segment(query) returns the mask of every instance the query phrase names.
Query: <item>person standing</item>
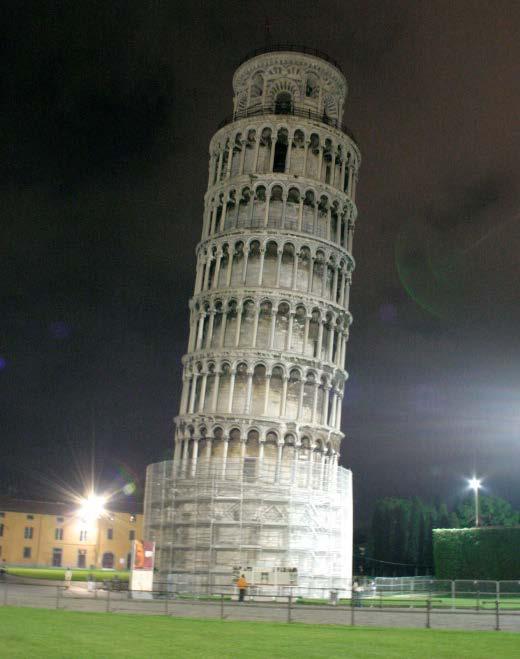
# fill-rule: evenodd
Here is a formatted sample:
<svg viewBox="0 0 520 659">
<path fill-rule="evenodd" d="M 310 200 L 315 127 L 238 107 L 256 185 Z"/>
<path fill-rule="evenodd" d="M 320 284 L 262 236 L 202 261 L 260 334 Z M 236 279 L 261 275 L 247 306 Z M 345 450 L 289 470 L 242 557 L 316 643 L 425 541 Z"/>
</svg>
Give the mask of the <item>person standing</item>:
<svg viewBox="0 0 520 659">
<path fill-rule="evenodd" d="M 243 574 L 237 579 L 236 584 L 239 590 L 239 602 L 244 602 L 247 587 L 249 585 L 246 579 L 244 574 Z"/>
<path fill-rule="evenodd" d="M 72 578 L 72 571 L 69 566 L 65 571 L 64 577 L 65 581 L 65 589 L 68 590 L 70 589 Z"/>
</svg>

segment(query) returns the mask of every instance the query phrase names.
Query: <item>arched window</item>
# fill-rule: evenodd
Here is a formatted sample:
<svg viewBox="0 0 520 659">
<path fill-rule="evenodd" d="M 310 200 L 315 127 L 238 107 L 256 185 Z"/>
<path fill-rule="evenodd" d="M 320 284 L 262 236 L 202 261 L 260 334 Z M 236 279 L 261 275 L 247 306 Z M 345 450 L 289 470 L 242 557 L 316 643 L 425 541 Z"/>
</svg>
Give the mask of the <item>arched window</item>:
<svg viewBox="0 0 520 659">
<path fill-rule="evenodd" d="M 229 347 L 234 347 L 236 342 L 237 320 L 237 303 L 235 300 L 231 300 L 228 305 L 225 329 L 224 346 Z"/>
<path fill-rule="evenodd" d="M 247 300 L 243 302 L 242 309 L 240 332 L 239 345 L 243 347 L 245 346 L 252 347 L 253 336 L 253 332 L 256 310 L 255 303 L 251 300 Z"/>
<path fill-rule="evenodd" d="M 250 243 L 247 265 L 246 278 L 245 282 L 246 286 L 256 286 L 259 284 L 260 264 L 260 242 L 255 240 Z"/>
<path fill-rule="evenodd" d="M 286 416 L 291 419 L 296 419 L 297 417 L 300 393 L 302 384 L 299 371 L 296 369 L 291 370 L 287 386 Z"/>
<path fill-rule="evenodd" d="M 289 306 L 286 302 L 279 303 L 275 324 L 275 333 L 274 348 L 280 350 L 284 350 L 287 338 L 289 318 Z"/>
<path fill-rule="evenodd" d="M 255 191 L 253 212 L 252 219 L 252 226 L 257 227 L 264 226 L 265 215 L 266 205 L 266 188 L 263 186 L 258 186 Z"/>
<path fill-rule="evenodd" d="M 247 366 L 244 362 L 237 366 L 235 378 L 235 383 L 233 397 L 232 411 L 235 413 L 241 414 L 245 413 L 247 399 L 246 401 L 247 393 L 247 381 L 248 377 L 247 372 Z"/>
<path fill-rule="evenodd" d="M 278 251 L 277 244 L 271 240 L 266 247 L 264 258 L 263 276 L 262 283 L 263 286 L 274 287 L 276 284 L 276 276 Z"/>
<path fill-rule="evenodd" d="M 275 149 L 273 165 L 273 172 L 284 172 L 288 147 L 288 133 L 287 129 L 283 128 L 278 131 L 277 140 L 275 145 Z"/>
<path fill-rule="evenodd" d="M 221 368 L 221 372 L 219 380 L 218 396 L 217 403 L 217 410 L 221 412 L 226 412 L 228 408 L 229 395 L 230 387 L 230 377 L 231 369 L 229 363 L 224 363 Z"/>
<path fill-rule="evenodd" d="M 314 74 L 310 73 L 307 78 L 306 83 L 306 89 L 305 94 L 307 98 L 317 98 L 318 94 L 318 77 Z"/>
<path fill-rule="evenodd" d="M 271 324 L 272 312 L 272 303 L 268 300 L 264 300 L 260 305 L 259 317 L 257 335 L 256 347 L 262 349 L 268 349 L 270 345 Z"/>
<path fill-rule="evenodd" d="M 260 364 L 254 367 L 252 386 L 252 407 L 251 412 L 253 416 L 260 416 L 264 414 L 264 410 L 266 387 L 266 369 L 264 365 Z"/>
<path fill-rule="evenodd" d="M 262 96 L 263 92 L 264 81 L 263 77 L 261 73 L 257 72 L 253 76 L 251 80 L 250 96 L 251 100 L 258 99 Z"/>
<path fill-rule="evenodd" d="M 204 410 L 209 412 L 212 408 L 212 405 L 214 392 L 215 382 L 215 366 L 213 363 L 209 363 L 208 370 L 206 388 L 204 404 Z M 200 451 L 200 445 L 199 448 Z"/>
<path fill-rule="evenodd" d="M 269 400 L 267 414 L 270 416 L 278 417 L 281 413 L 281 401 L 283 390 L 283 371 L 280 366 L 276 366 L 272 370 L 269 393 Z"/>
<path fill-rule="evenodd" d="M 283 211 L 283 191 L 281 186 L 275 185 L 271 190 L 271 194 L 269 208 L 268 227 L 277 228 L 281 227 Z"/>
<path fill-rule="evenodd" d="M 290 92 L 281 92 L 277 94 L 275 101 L 275 114 L 292 114 L 292 98 Z"/>
<path fill-rule="evenodd" d="M 244 247 L 244 245 L 241 241 L 235 244 L 233 256 L 231 283 L 231 287 L 238 287 L 242 286 L 243 278 Z"/>
</svg>

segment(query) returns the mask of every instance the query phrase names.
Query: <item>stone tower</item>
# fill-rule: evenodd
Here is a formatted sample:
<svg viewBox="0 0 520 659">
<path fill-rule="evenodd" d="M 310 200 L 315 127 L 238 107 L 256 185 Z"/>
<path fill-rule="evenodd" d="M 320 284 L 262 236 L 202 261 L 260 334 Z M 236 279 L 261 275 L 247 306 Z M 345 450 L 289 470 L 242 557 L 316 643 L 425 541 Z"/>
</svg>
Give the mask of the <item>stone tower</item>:
<svg viewBox="0 0 520 659">
<path fill-rule="evenodd" d="M 173 460 L 148 466 L 145 502 L 145 536 L 157 543 L 158 580 L 171 582 L 173 588 L 206 589 L 231 586 L 233 570 L 249 568 L 249 578 L 256 584 L 257 572 L 293 570 L 301 588 L 348 588 L 352 557 L 352 497 L 351 472 L 338 466 L 343 391 L 347 376 L 345 358 L 350 323 L 349 292 L 353 268 L 352 245 L 356 216 L 355 193 L 361 154 L 351 134 L 341 123 L 348 85 L 337 64 L 320 52 L 286 46 L 257 51 L 243 61 L 233 76 L 233 115 L 221 123 L 210 144 L 209 176 L 201 239 L 196 249 L 197 263 L 194 292 L 190 302 L 190 333 L 187 353 L 183 358 L 184 373 Z"/>
</svg>

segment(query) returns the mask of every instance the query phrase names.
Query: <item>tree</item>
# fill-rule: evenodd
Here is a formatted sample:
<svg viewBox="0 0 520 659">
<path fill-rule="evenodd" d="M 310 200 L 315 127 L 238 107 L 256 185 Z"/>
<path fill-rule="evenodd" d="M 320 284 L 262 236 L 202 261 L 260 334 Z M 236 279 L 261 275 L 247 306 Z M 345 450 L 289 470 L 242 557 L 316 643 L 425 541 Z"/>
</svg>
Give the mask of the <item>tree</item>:
<svg viewBox="0 0 520 659">
<path fill-rule="evenodd" d="M 513 526 L 519 523 L 519 517 L 518 513 L 514 511 L 510 503 L 499 497 L 484 495 L 479 496 L 479 521 L 481 526 Z M 475 526 L 475 504 L 473 495 L 470 495 L 459 505 L 456 512 L 460 521 L 460 527 L 466 528 Z"/>
</svg>

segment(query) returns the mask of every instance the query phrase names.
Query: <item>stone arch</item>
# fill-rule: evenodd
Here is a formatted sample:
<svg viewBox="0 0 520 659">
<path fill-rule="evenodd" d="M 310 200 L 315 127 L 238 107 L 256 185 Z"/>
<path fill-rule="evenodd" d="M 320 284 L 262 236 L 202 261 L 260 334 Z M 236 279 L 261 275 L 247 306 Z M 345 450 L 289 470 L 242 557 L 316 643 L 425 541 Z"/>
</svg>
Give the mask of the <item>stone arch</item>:
<svg viewBox="0 0 520 659">
<path fill-rule="evenodd" d="M 284 301 L 279 303 L 276 314 L 275 325 L 274 348 L 280 350 L 285 350 L 288 332 L 290 308 L 288 303 Z"/>
<path fill-rule="evenodd" d="M 265 299 L 260 303 L 257 333 L 256 347 L 260 349 L 268 349 L 270 346 L 271 332 L 273 308 L 272 302 L 268 299 Z"/>
<path fill-rule="evenodd" d="M 278 244 L 272 240 L 266 243 L 264 258 L 264 262 L 262 278 L 262 286 L 267 287 L 275 287 L 276 283 L 278 262 Z"/>
</svg>

